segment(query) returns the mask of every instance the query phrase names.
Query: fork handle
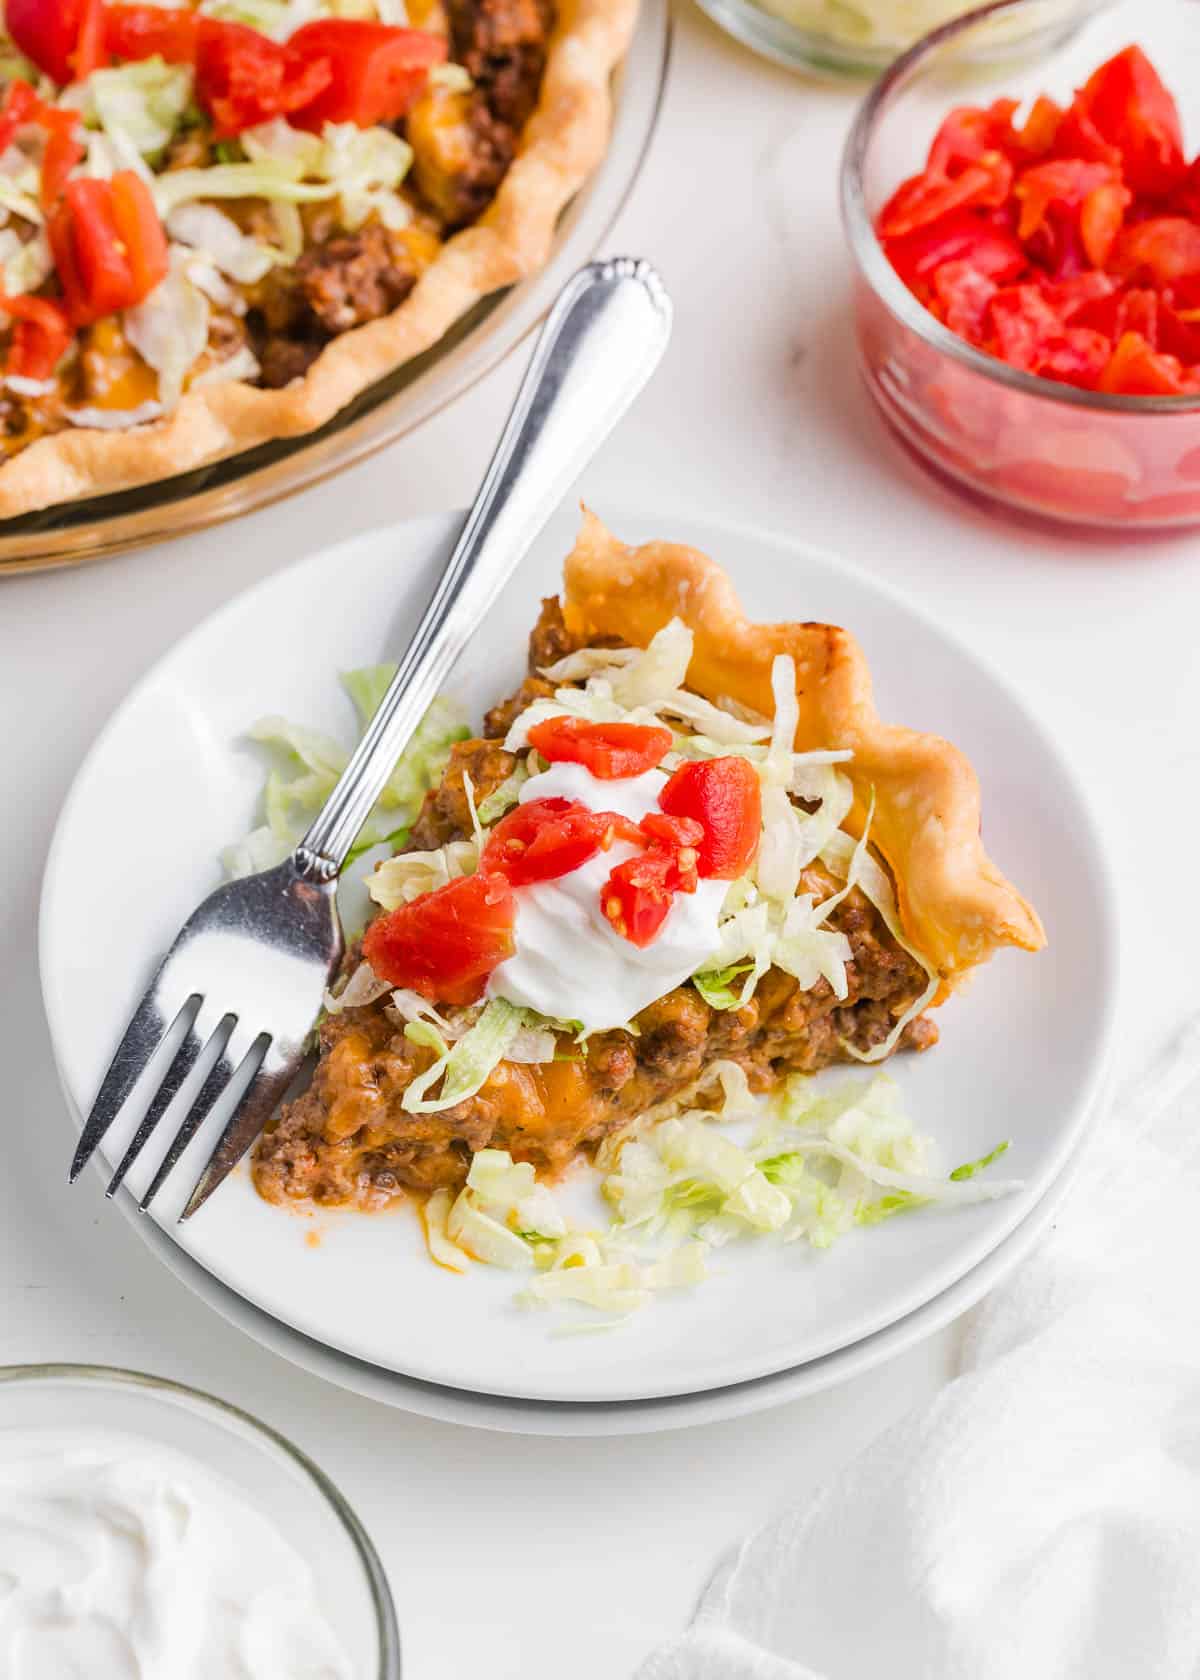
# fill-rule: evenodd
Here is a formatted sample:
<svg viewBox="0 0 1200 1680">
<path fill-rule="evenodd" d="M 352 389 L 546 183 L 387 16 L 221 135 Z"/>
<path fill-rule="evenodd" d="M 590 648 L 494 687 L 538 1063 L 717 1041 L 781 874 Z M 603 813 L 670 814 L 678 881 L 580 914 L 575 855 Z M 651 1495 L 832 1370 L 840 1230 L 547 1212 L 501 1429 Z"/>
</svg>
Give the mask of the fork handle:
<svg viewBox="0 0 1200 1680">
<path fill-rule="evenodd" d="M 565 287 L 546 322 L 497 449 L 449 561 L 394 678 L 349 763 L 294 854 L 297 870 L 308 879 L 326 881 L 335 877 L 423 715 L 498 594 L 570 486 L 646 384 L 664 352 L 671 330 L 671 302 L 654 269 L 644 261 L 616 259 L 587 265 Z"/>
</svg>

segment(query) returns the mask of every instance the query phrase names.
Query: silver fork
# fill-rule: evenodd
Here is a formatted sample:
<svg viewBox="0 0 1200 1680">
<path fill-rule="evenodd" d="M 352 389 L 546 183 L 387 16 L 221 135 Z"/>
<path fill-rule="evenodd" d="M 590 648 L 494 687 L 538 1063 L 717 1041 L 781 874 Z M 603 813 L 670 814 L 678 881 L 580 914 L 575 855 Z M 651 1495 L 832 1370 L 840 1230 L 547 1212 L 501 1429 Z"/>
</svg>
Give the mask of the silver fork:
<svg viewBox="0 0 1200 1680">
<path fill-rule="evenodd" d="M 619 259 L 586 265 L 564 288 L 541 333 L 508 422 L 453 553 L 380 706 L 324 807 L 288 861 L 271 870 L 222 885 L 186 921 L 133 1014 L 87 1119 L 70 1169 L 71 1182 L 78 1177 L 150 1066 L 165 1061 L 165 1043 L 184 1033 L 107 1188 L 114 1195 L 192 1073 L 216 1045 L 220 1049 L 138 1205 L 145 1211 L 220 1098 L 234 1094 L 236 1103 L 179 1217 L 187 1219 L 204 1203 L 250 1147 L 303 1064 L 306 1042 L 345 949 L 336 903 L 336 882 L 350 848 L 422 716 L 500 590 L 571 484 L 641 391 L 665 351 L 671 324 L 671 303 L 655 271 L 641 260 Z"/>
</svg>

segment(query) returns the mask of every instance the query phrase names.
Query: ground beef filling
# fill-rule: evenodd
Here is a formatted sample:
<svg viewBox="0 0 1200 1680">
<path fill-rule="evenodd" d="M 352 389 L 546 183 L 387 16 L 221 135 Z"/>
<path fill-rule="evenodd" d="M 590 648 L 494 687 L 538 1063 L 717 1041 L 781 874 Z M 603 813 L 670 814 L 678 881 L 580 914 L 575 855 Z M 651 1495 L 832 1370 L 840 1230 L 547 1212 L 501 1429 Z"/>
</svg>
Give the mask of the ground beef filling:
<svg viewBox="0 0 1200 1680">
<path fill-rule="evenodd" d="M 411 1115 L 401 1102 L 412 1079 L 430 1063 L 430 1053 L 409 1043 L 387 999 L 325 1019 L 320 1031 L 320 1057 L 310 1089 L 286 1107 L 259 1145 L 254 1167 L 256 1187 L 267 1200 L 380 1207 L 405 1192 L 461 1186 L 475 1150 L 498 1147 L 546 1172 L 556 1172 L 647 1109 L 684 1090 L 718 1057 L 743 1065 L 754 1090 L 767 1091 L 783 1076 L 848 1060 L 847 1043 L 862 1051 L 881 1044 L 927 984 L 924 971 L 892 938 L 872 905 L 855 889 L 830 920 L 850 941 L 849 996 L 840 1002 L 824 980 L 807 993 L 778 969 L 763 976 L 751 1001 L 736 1011 L 713 1011 L 689 983 L 672 991 L 637 1016 L 638 1037 L 619 1030 L 593 1036 L 581 1051 L 564 1039 L 561 1049 L 572 1058 L 539 1065 L 501 1064 L 476 1096 L 439 1114 Z M 531 675 L 519 695 L 487 716 L 488 737 L 459 744 L 440 787 L 429 794 L 409 847 L 423 850 L 471 834 L 463 772 L 468 771 L 477 797 L 485 796 L 509 774 L 513 761 L 499 743 L 512 715 L 548 686 L 536 671 L 570 649 L 556 601 L 547 602 L 531 643 Z M 934 1023 L 922 1017 L 906 1027 L 899 1047 L 924 1050 L 938 1038 Z M 837 884 L 816 867 L 801 885 L 822 898 Z"/>
<path fill-rule="evenodd" d="M 335 230 L 313 239 L 293 267 L 273 270 L 260 294 L 251 299 L 251 327 L 261 367 L 261 383 L 278 388 L 303 375 L 331 338 L 389 314 L 407 298 L 441 238 L 477 220 L 490 203 L 516 155 L 520 133 L 537 103 L 554 14 L 550 0 L 457 0 L 451 7 L 451 56 L 471 74 L 475 86 L 464 92 L 432 84 L 399 127 L 413 148 L 411 183 L 416 238 L 410 230 L 393 231 L 373 222 L 353 233 Z"/>
</svg>

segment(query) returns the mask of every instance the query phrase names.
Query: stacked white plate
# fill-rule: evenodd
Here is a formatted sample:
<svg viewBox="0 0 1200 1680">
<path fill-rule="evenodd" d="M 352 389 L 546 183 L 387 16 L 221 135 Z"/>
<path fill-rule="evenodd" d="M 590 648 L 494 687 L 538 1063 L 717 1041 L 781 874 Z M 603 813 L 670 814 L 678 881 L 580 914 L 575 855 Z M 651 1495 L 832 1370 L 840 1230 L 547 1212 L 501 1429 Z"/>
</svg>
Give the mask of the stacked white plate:
<svg viewBox="0 0 1200 1680">
<path fill-rule="evenodd" d="M 978 1207 L 897 1218 L 818 1253 L 796 1244 L 723 1251 L 720 1272 L 701 1288 L 663 1298 L 615 1334 L 561 1338 L 512 1304 L 512 1275 L 477 1268 L 464 1279 L 428 1264 L 412 1212 L 302 1216 L 262 1203 L 243 1169 L 184 1227 L 175 1215 L 221 1124 L 220 1111 L 201 1132 L 148 1217 L 134 1206 L 174 1128 L 170 1114 L 120 1199 L 153 1251 L 220 1312 L 278 1352 L 346 1386 L 425 1415 L 532 1433 L 617 1433 L 683 1426 L 762 1408 L 843 1381 L 948 1322 L 1005 1275 L 1053 1218 L 1102 1083 L 1116 994 L 1116 935 L 1098 826 L 1056 745 L 998 676 L 909 605 L 838 559 L 752 531 L 599 510 L 626 541 L 668 536 L 706 549 L 729 570 L 753 619 L 822 619 L 848 626 L 866 647 L 884 717 L 947 735 L 969 754 L 982 779 L 989 851 L 1044 914 L 1050 946 L 1036 957 L 1004 952 L 942 1014 L 943 1041 L 931 1054 L 890 1064 L 920 1130 L 935 1134 L 948 1161 L 974 1159 L 1009 1137 L 1004 1176 L 1023 1180 L 1021 1192 Z M 65 804 L 46 869 L 41 930 L 43 989 L 58 1065 L 75 1121 L 87 1110 L 120 1032 L 160 953 L 194 904 L 217 882 L 219 849 L 254 825 L 262 766 L 240 739 L 254 719 L 273 712 L 343 735 L 349 718 L 336 673 L 398 655 L 460 527 L 458 515 L 405 523 L 307 560 L 238 597 L 186 638 L 136 687 L 95 744 Z M 450 685 L 472 719 L 516 686 L 523 671 L 526 639 L 542 596 L 555 592 L 574 521 L 562 514 L 527 558 Z M 109 1166 L 122 1154 L 130 1124 L 107 1142 Z"/>
</svg>

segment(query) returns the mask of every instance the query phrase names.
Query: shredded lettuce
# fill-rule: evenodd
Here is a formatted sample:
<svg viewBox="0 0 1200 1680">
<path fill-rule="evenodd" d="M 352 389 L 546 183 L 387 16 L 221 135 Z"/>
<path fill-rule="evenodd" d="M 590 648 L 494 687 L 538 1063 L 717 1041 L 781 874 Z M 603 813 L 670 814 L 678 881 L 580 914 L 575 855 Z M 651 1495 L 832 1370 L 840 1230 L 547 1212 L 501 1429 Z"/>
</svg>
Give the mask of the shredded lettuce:
<svg viewBox="0 0 1200 1680">
<path fill-rule="evenodd" d="M 327 182 L 308 182 L 300 180 L 288 165 L 265 160 L 242 163 L 219 164 L 206 168 L 186 168 L 170 171 L 154 177 L 152 191 L 160 216 L 165 220 L 176 207 L 187 202 L 220 199 L 260 198 L 294 203 L 315 202 L 335 196 L 338 187 Z"/>
<path fill-rule="evenodd" d="M 420 1209 L 428 1251 L 433 1262 L 451 1271 L 461 1273 L 468 1269 L 470 1257 L 466 1251 L 451 1240 L 448 1230 L 448 1219 L 454 1200 L 452 1192 L 443 1187 L 431 1194 Z"/>
<path fill-rule="evenodd" d="M 277 182 L 290 182 L 298 188 L 301 181 L 320 183 L 315 192 L 304 191 L 302 196 L 339 197 L 342 224 L 353 232 L 374 214 L 388 228 L 401 229 L 413 219 L 411 209 L 396 193 L 412 165 L 412 150 L 402 138 L 382 126 L 362 129 L 351 123 L 326 125 L 321 137 L 297 131 L 280 118 L 247 131 L 240 139 L 250 162 L 242 167 L 268 171 Z M 262 195 L 285 201 L 302 197 L 299 190 L 293 195 L 277 190 Z"/>
<path fill-rule="evenodd" d="M 122 159 L 129 163 L 155 157 L 166 147 L 182 123 L 192 99 L 193 73 L 189 66 L 167 64 L 159 55 L 113 68 L 95 70 L 80 87 L 85 121 L 101 129 Z"/>
<path fill-rule="evenodd" d="M 385 127 L 361 129 L 352 123 L 326 125 L 320 172 L 333 186 L 339 195 L 342 225 L 353 232 L 374 215 L 389 229 L 403 229 L 412 219 L 412 210 L 395 193 L 412 164 L 413 154 L 408 143 Z"/>
<path fill-rule="evenodd" d="M 318 135 L 293 127 L 281 116 L 242 132 L 238 140 L 248 160 L 284 170 L 293 180 L 319 174 L 324 152 L 323 142 Z"/>
<path fill-rule="evenodd" d="M 433 1258 L 458 1270 L 464 1253 L 490 1264 L 533 1274 L 515 1299 L 526 1308 L 587 1308 L 616 1324 L 644 1306 L 661 1290 L 703 1282 L 710 1252 L 732 1242 L 767 1239 L 824 1249 L 857 1226 L 867 1228 L 917 1208 L 967 1206 L 1017 1190 L 1017 1181 L 972 1182 L 1006 1152 L 1007 1143 L 944 1176 L 931 1140 L 914 1131 L 893 1081 L 882 1075 L 836 1084 L 797 1074 L 783 1084 L 765 1109 L 751 1098 L 743 1069 L 729 1062 L 708 1070 L 701 1084 L 721 1083 L 726 1102 L 721 1110 L 693 1109 L 644 1120 L 599 1157 L 601 1190 L 614 1215 L 606 1230 L 573 1228 L 550 1189 L 538 1181 L 533 1168 L 494 1148 L 475 1153 L 465 1187 L 451 1203 L 448 1191 L 426 1205 L 426 1233 Z M 730 1136 L 729 1122 L 754 1128 L 745 1142 Z M 436 1046 L 438 1033 L 430 1026 L 418 1037 Z"/>
<path fill-rule="evenodd" d="M 478 866 L 479 851 L 474 841 L 451 842 L 435 850 L 400 853 L 381 862 L 367 880 L 367 890 L 373 901 L 385 911 L 394 909 L 444 885 L 449 881 L 475 872 Z"/>
<path fill-rule="evenodd" d="M 485 827 L 494 824 L 512 807 L 518 803 L 520 790 L 525 781 L 529 779 L 530 771 L 525 761 L 519 761 L 512 773 L 478 804 L 478 819 Z"/>
<path fill-rule="evenodd" d="M 261 279 L 275 264 L 281 253 L 242 232 L 234 220 L 216 207 L 193 202 L 177 205 L 166 217 L 166 227 L 172 239 L 202 253 L 220 273 L 239 283 L 251 284 Z"/>
<path fill-rule="evenodd" d="M 754 963 L 739 963 L 705 973 L 698 973 L 693 978 L 693 984 L 707 1004 L 718 1011 L 727 1011 L 741 1006 L 741 988 L 734 990 L 733 981 L 746 974 L 753 972 Z"/>
<path fill-rule="evenodd" d="M 325 801 L 349 759 L 350 749 L 326 734 L 278 717 L 262 718 L 248 730 L 248 738 L 266 747 L 274 758 L 263 789 L 265 824 L 221 854 L 226 871 L 234 877 L 280 862 L 289 855 Z M 417 815 L 425 793 L 440 780 L 454 743 L 468 733 L 449 703 L 439 699 L 430 707 L 395 768 L 385 790 L 359 836 L 347 862 L 378 845 L 400 843 Z M 445 857 L 435 869 L 428 861 L 434 854 L 416 853 L 389 859 L 394 875 L 372 876 L 367 887 L 387 909 L 418 894 L 388 887 L 388 881 L 422 879 L 437 885 L 453 873 L 470 873 Z M 371 698 L 377 700 L 394 674 L 394 666 L 377 666 L 343 674 L 342 682 L 358 713 L 359 736 L 374 709 Z"/>
<path fill-rule="evenodd" d="M 53 260 L 46 235 L 40 230 L 31 238 L 24 240 L 12 229 L 4 228 L 0 230 L 0 263 L 3 273 L 3 289 L 10 297 L 37 291 L 53 271 Z"/>
<path fill-rule="evenodd" d="M 158 399 L 164 411 L 170 412 L 180 400 L 188 374 L 207 346 L 211 306 L 203 293 L 193 283 L 188 272 L 187 253 L 176 246 L 171 249 L 168 275 L 141 303 L 124 312 L 123 320 L 126 337 L 148 365 L 158 373 Z"/>
<path fill-rule="evenodd" d="M 839 831 L 830 838 L 820 855 L 823 862 L 835 873 L 845 875 L 854 869 L 855 883 L 877 910 L 896 943 L 918 963 L 928 976 L 928 983 L 920 995 L 897 1020 L 888 1036 L 879 1044 L 864 1052 L 843 1039 L 842 1044 L 848 1054 L 863 1062 L 878 1062 L 891 1053 L 908 1024 L 919 1016 L 935 999 L 941 987 L 940 976 L 908 938 L 903 928 L 892 883 L 865 845 L 865 839 L 856 845 L 849 836 Z"/>
<path fill-rule="evenodd" d="M 335 1015 L 348 1008 L 365 1006 L 391 990 L 390 983 L 379 978 L 367 961 L 361 961 L 346 984 L 337 994 L 327 990 L 324 1000 L 325 1013 Z"/>
<path fill-rule="evenodd" d="M 249 345 L 242 345 L 224 360 L 214 363 L 193 377 L 190 382 L 190 389 L 200 389 L 217 384 L 238 380 L 247 381 L 253 380 L 260 372 L 260 365 Z"/>
<path fill-rule="evenodd" d="M 0 173 L 0 210 L 17 215 L 35 226 L 40 227 L 44 224 L 44 216 L 37 202 L 8 176 Z"/>
<path fill-rule="evenodd" d="M 497 997 L 489 1001 L 474 1026 L 452 1045 L 447 1045 L 435 1027 L 422 1021 L 409 1022 L 404 1031 L 409 1041 L 434 1050 L 434 1062 L 406 1087 L 402 1106 L 411 1114 L 433 1113 L 454 1106 L 477 1093 L 500 1061 L 525 1022 L 525 1011 Z M 437 1095 L 427 1095 L 437 1085 Z"/>
</svg>

